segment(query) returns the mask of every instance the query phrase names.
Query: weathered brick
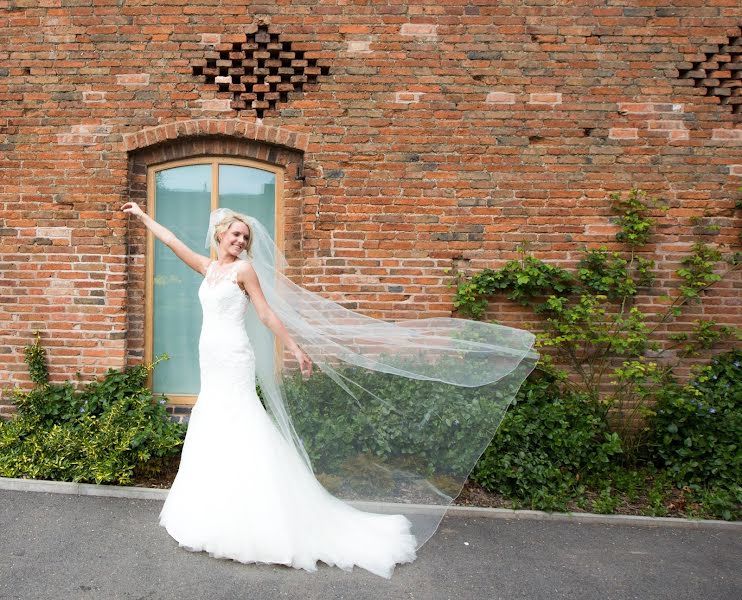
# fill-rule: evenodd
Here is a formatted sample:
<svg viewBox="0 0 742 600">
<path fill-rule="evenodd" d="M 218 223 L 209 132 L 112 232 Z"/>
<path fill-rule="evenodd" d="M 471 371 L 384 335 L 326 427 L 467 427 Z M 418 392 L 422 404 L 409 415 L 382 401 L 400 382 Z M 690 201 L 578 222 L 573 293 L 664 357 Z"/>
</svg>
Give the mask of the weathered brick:
<svg viewBox="0 0 742 600">
<path fill-rule="evenodd" d="M 487 94 L 486 101 L 487 103 L 498 104 L 515 104 L 515 94 L 513 93 L 496 91 L 492 91 Z"/>
<path fill-rule="evenodd" d="M 722 129 L 721 128 L 717 129 L 712 129 L 712 140 L 731 141 L 742 141 L 742 129 L 736 129 L 726 128 Z"/>
<path fill-rule="evenodd" d="M 638 139 L 638 128 L 614 128 L 609 129 L 609 139 Z"/>
<path fill-rule="evenodd" d="M 289 261 L 288 276 L 363 313 L 385 318 L 448 316 L 452 310 L 451 267 L 474 271 L 519 257 L 515 247 L 526 242 L 538 257 L 572 268 L 582 246 L 618 248 L 608 194 L 637 185 L 671 201 L 670 211 L 657 215 L 658 227 L 647 255 L 657 259 L 663 291 L 678 288 L 673 273 L 691 248 L 694 233 L 736 251 L 741 220 L 732 205 L 742 173 L 742 142 L 733 92 L 723 82 L 733 71 L 724 57 L 741 21 L 737 2 L 711 8 L 670 0 L 661 6 L 579 6 L 567 3 L 364 4 L 295 0 L 291 12 L 270 8 L 271 30 L 295 46 L 279 58 L 268 54 L 271 70 L 283 69 L 283 59 L 305 73 L 263 72 L 269 79 L 243 105 L 232 104 L 233 92 L 257 82 L 255 57 L 249 60 L 242 44 L 257 27 L 252 3 L 186 1 L 124 3 L 112 12 L 111 2 L 69 0 L 42 11 L 26 0 L 0 26 L 10 43 L 0 69 L 0 288 L 0 327 L 3 331 L 0 390 L 29 384 L 22 354 L 34 328 L 42 331 L 54 377 L 94 376 L 144 358 L 146 238 L 142 227 L 116 210 L 126 198 L 147 204 L 147 167 L 214 154 L 283 167 L 282 232 Z M 742 324 L 739 278 L 714 287 L 705 315 L 725 324 Z M 518 306 L 500 299 L 492 304 L 492 317 L 522 327 L 524 314 Z M 258 121 L 250 105 L 260 90 L 282 99 Z M 316 82 L 295 90 L 282 76 L 305 78 L 313 58 L 323 65 Z M 637 299 L 638 306 L 661 308 L 652 295 Z M 233 91 L 203 81 L 206 70 Z M 256 80 L 232 82 L 231 74 Z"/>
<path fill-rule="evenodd" d="M 122 74 L 116 75 L 116 82 L 118 85 L 129 86 L 145 86 L 149 84 L 150 77 L 150 73 L 134 73 L 130 74 Z"/>
<path fill-rule="evenodd" d="M 400 91 L 395 93 L 395 102 L 403 104 L 418 103 L 423 95 L 423 93 L 419 92 L 414 92 Z"/>
<path fill-rule="evenodd" d="M 429 23 L 421 24 L 406 23 L 401 26 L 400 33 L 403 36 L 408 36 L 429 39 L 433 39 L 437 38 L 438 25 Z"/>
<path fill-rule="evenodd" d="M 531 93 L 529 96 L 529 104 L 537 104 L 554 105 L 561 104 L 562 100 L 562 93 Z"/>
</svg>

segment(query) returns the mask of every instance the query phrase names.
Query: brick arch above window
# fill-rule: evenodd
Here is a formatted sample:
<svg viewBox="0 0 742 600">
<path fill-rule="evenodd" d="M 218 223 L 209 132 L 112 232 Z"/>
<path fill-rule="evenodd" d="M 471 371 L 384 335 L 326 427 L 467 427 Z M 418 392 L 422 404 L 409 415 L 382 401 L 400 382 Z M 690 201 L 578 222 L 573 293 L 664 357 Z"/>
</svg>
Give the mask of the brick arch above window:
<svg viewBox="0 0 742 600">
<path fill-rule="evenodd" d="M 284 147 L 303 152 L 307 149 L 309 142 L 309 134 L 278 127 L 267 126 L 254 122 L 237 119 L 194 119 L 173 122 L 141 130 L 123 135 L 122 149 L 129 152 L 183 138 L 188 138 L 208 136 L 223 136 L 257 141 L 280 147 Z"/>
<path fill-rule="evenodd" d="M 134 174 L 144 172 L 141 170 L 151 165 L 206 156 L 224 156 L 256 160 L 284 168 L 285 172 L 284 187 L 290 194 L 292 190 L 298 191 L 302 187 L 304 152 L 298 149 L 266 140 L 255 139 L 228 133 L 211 133 L 212 128 L 199 129 L 192 133 L 186 133 L 174 138 L 162 138 L 162 133 L 151 133 L 167 126 L 163 126 L 130 135 L 137 136 L 137 139 L 143 132 L 149 141 L 144 145 L 129 149 L 130 167 Z"/>
</svg>

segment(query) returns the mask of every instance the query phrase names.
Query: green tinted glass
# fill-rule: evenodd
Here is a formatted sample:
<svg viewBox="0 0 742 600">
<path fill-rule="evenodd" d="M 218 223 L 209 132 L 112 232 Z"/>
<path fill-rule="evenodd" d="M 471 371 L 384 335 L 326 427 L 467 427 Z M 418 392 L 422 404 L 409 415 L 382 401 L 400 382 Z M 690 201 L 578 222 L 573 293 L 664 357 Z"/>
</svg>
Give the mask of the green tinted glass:
<svg viewBox="0 0 742 600">
<path fill-rule="evenodd" d="M 269 232 L 273 233 L 275 229 L 275 196 L 276 178 L 274 173 L 253 168 L 238 165 L 220 164 L 219 169 L 219 206 L 230 208 L 238 212 L 252 216 L 261 222 Z"/>
<path fill-rule="evenodd" d="M 154 357 L 167 353 L 170 359 L 159 364 L 154 371 L 153 391 L 174 394 L 196 394 L 200 386 L 198 362 L 198 342 L 202 318 L 197 292 L 203 278 L 177 258 L 173 252 L 158 240 L 155 240 L 153 300 L 154 305 L 153 342 Z M 211 164 L 178 167 L 157 172 L 155 194 L 155 219 L 170 230 L 189 247 L 202 254 L 207 254 L 204 244 L 211 205 Z"/>
<path fill-rule="evenodd" d="M 179 260 L 172 251 L 159 241 L 155 239 L 153 301 L 154 314 L 153 333 L 153 356 L 168 353 L 169 360 L 161 362 L 154 371 L 153 388 L 154 392 L 176 395 L 197 395 L 200 388 L 198 346 L 202 317 L 198 294 L 202 277 Z M 208 251 L 204 246 L 211 205 L 212 164 L 177 167 L 158 171 L 155 178 L 155 219 L 196 252 L 207 255 Z M 255 217 L 273 234 L 275 230 L 275 209 L 276 177 L 274 173 L 240 165 L 220 164 L 218 168 L 219 183 L 218 204 Z M 272 340 L 252 340 L 257 352 L 261 346 L 272 347 Z"/>
</svg>

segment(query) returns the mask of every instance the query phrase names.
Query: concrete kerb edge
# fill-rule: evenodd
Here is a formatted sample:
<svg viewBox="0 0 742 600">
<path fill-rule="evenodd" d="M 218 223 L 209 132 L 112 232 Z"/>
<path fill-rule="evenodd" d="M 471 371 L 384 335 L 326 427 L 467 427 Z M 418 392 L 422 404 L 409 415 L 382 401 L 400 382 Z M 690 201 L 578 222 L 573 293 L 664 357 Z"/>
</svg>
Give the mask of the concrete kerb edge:
<svg viewBox="0 0 742 600">
<path fill-rule="evenodd" d="M 606 515 L 590 513 L 551 513 L 539 511 L 452 505 L 446 511 L 447 515 L 461 517 L 518 520 L 536 520 L 617 525 L 635 525 L 692 528 L 729 528 L 742 530 L 742 522 L 732 522 L 716 520 L 699 520 L 669 517 L 656 517 L 632 515 Z M 165 500 L 170 489 L 49 481 L 0 477 L 0 490 L 39 492 L 151 500 Z M 384 503 L 356 502 L 349 503 L 361 509 L 392 513 L 399 510 L 399 505 Z M 423 513 L 440 511 L 442 507 L 429 505 L 404 505 L 406 511 L 412 509 Z"/>
</svg>

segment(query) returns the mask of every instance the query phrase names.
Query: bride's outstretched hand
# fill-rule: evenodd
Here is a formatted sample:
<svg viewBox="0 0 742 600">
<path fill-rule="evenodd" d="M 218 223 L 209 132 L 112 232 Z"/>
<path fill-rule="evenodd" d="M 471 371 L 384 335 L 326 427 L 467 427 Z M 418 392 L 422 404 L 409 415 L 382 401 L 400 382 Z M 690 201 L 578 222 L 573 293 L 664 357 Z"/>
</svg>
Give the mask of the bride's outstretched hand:
<svg viewBox="0 0 742 600">
<path fill-rule="evenodd" d="M 299 364 L 301 372 L 303 377 L 306 378 L 310 377 L 312 373 L 312 362 L 306 353 L 301 350 L 298 347 L 294 353 L 296 359 Z"/>
<path fill-rule="evenodd" d="M 136 202 L 131 202 L 131 201 L 124 204 L 121 208 L 122 211 L 136 217 L 142 216 L 143 212 L 142 210 Z"/>
</svg>

